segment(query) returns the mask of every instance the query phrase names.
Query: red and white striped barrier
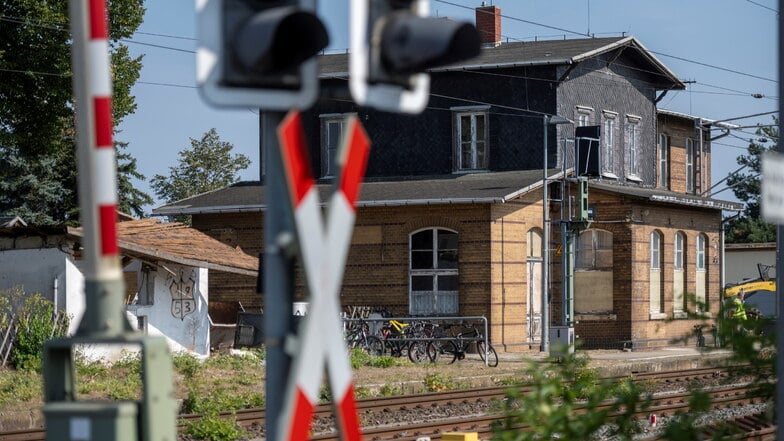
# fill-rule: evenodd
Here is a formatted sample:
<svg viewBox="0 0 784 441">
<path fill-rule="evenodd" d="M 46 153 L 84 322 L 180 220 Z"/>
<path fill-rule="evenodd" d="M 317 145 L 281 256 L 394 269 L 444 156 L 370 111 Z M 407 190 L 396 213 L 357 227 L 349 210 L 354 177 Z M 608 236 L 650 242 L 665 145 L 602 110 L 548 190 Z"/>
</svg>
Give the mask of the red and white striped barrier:
<svg viewBox="0 0 784 441">
<path fill-rule="evenodd" d="M 294 111 L 288 115 L 279 128 L 281 151 L 305 275 L 311 298 L 310 311 L 301 325 L 300 338 L 287 388 L 279 433 L 284 441 L 303 441 L 309 439 L 313 413 L 318 400 L 323 371 L 326 364 L 339 431 L 344 440 L 357 441 L 362 438 L 356 408 L 351 368 L 341 332 L 339 294 L 355 218 L 355 204 L 364 174 L 370 145 L 369 140 L 358 119 L 354 116 L 349 119 L 347 133 L 336 160 L 341 170 L 328 204 L 326 224 L 322 219 L 319 196 L 310 168 L 304 134 L 299 113 Z"/>
<path fill-rule="evenodd" d="M 86 262 L 85 271 L 87 278 L 104 280 L 120 278 L 119 250 L 117 240 L 116 216 L 117 203 L 116 162 L 113 141 L 112 106 L 111 100 L 112 92 L 106 0 L 71 0 L 71 8 L 84 20 L 73 20 L 74 51 L 78 54 L 74 58 L 74 84 L 77 94 L 76 101 L 79 144 L 79 190 L 82 225 L 84 229 Z"/>
</svg>

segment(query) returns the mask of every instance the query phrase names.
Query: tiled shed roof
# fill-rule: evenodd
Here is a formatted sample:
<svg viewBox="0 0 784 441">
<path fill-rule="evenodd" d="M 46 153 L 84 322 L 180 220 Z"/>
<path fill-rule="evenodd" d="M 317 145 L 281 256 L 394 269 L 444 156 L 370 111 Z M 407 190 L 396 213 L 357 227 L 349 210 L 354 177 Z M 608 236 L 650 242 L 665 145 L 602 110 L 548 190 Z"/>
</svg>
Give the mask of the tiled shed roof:
<svg viewBox="0 0 784 441">
<path fill-rule="evenodd" d="M 146 260 L 164 260 L 182 264 L 238 274 L 256 276 L 258 269 L 258 259 L 245 253 L 240 249 L 229 246 L 195 229 L 181 223 L 164 223 L 157 219 L 141 219 L 117 223 L 118 242 L 123 254 Z M 71 236 L 82 237 L 82 229 L 69 227 L 68 232 Z"/>
</svg>

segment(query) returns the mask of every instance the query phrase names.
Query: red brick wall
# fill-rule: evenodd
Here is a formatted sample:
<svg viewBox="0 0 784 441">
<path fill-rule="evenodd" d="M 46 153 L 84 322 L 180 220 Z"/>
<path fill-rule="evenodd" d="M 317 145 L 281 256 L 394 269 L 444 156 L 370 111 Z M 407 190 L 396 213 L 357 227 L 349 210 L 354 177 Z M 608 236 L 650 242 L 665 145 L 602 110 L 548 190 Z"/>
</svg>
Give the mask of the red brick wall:
<svg viewBox="0 0 784 441">
<path fill-rule="evenodd" d="M 500 43 L 501 39 L 501 10 L 496 6 L 485 6 L 476 8 L 475 16 L 476 18 L 476 27 L 480 36 L 480 42 L 483 44 L 493 44 Z"/>
</svg>

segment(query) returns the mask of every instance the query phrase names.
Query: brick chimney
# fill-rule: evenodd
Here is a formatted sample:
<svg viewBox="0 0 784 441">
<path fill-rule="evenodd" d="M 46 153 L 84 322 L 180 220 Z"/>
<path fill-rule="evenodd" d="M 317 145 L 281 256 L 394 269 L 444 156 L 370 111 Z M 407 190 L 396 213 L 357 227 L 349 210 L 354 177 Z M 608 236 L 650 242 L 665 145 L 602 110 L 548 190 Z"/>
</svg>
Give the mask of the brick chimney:
<svg viewBox="0 0 784 441">
<path fill-rule="evenodd" d="M 483 0 L 482 6 L 476 8 L 475 12 L 476 16 L 476 27 L 480 37 L 480 41 L 483 47 L 495 47 L 501 45 L 501 9 L 493 5 L 487 7 Z"/>
</svg>

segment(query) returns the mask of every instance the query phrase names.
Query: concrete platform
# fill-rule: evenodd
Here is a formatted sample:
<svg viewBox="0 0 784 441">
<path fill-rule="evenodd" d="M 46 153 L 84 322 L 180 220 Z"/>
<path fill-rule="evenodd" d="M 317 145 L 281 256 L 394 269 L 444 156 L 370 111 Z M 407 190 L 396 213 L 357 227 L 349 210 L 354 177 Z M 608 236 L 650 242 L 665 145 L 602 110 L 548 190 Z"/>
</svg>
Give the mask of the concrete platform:
<svg viewBox="0 0 784 441">
<path fill-rule="evenodd" d="M 599 369 L 606 375 L 618 376 L 639 373 L 692 369 L 718 365 L 730 355 L 731 351 L 720 349 L 710 349 L 680 346 L 663 348 L 654 350 L 638 351 L 604 350 L 578 350 L 577 353 L 587 355 L 590 360 L 590 365 Z M 529 359 L 542 361 L 547 358 L 547 354 L 543 353 L 515 354 L 505 353 L 499 355 L 501 362 L 523 361 Z"/>
</svg>

